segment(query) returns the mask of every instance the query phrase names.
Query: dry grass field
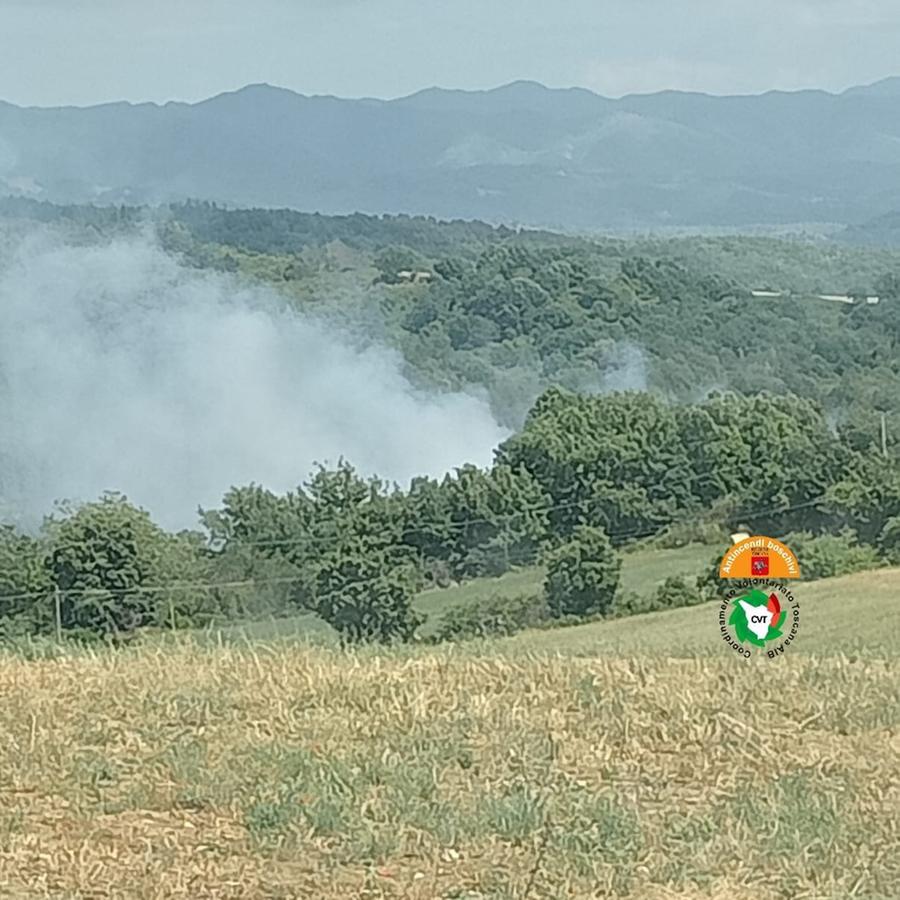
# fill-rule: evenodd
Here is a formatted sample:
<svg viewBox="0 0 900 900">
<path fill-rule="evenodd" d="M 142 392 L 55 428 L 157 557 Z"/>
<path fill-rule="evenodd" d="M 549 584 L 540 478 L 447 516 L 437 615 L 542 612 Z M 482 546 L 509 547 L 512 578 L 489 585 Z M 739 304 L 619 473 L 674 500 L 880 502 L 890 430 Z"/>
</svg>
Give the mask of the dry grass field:
<svg viewBox="0 0 900 900">
<path fill-rule="evenodd" d="M 0 656 L 0 896 L 16 898 L 467 898 L 585 898 L 767 900 L 897 900 L 900 883 L 900 572 L 884 572 L 810 586 L 803 591 L 803 627 L 810 641 L 775 661 L 746 661 L 718 652 L 711 606 L 454 648 L 349 654 L 298 644 L 147 647 L 34 661 Z M 877 652 L 848 655 L 878 636 Z M 627 629 L 641 637 L 618 655 Z"/>
</svg>

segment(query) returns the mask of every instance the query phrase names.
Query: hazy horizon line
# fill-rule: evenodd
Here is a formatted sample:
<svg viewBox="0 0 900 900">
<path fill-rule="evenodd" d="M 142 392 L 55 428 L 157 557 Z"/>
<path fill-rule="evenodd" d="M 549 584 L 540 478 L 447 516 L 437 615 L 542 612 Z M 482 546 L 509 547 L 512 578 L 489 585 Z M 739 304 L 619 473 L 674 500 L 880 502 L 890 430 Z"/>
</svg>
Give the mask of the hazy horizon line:
<svg viewBox="0 0 900 900">
<path fill-rule="evenodd" d="M 666 94 L 676 94 L 726 99 L 731 98 L 763 97 L 773 94 L 791 95 L 815 93 L 839 97 L 856 90 L 871 88 L 896 79 L 900 81 L 900 75 L 888 75 L 875 81 L 850 84 L 841 90 L 832 90 L 818 87 L 780 88 L 743 92 L 718 92 L 710 90 L 688 90 L 675 87 L 665 87 L 650 91 L 635 91 L 618 94 L 605 94 L 581 85 L 550 85 L 536 79 L 522 78 L 483 88 L 462 88 L 433 84 L 408 93 L 387 97 L 364 95 L 355 96 L 326 93 L 306 93 L 297 89 L 265 81 L 248 83 L 194 99 L 172 98 L 165 100 L 133 100 L 127 99 L 107 100 L 88 103 L 66 103 L 49 105 L 21 103 L 0 97 L 0 103 L 28 110 L 88 109 L 122 105 L 134 107 L 147 106 L 162 108 L 169 106 L 197 106 L 223 97 L 235 95 L 254 88 L 264 88 L 288 93 L 306 99 L 325 99 L 352 102 L 391 103 L 403 101 L 431 92 L 477 95 L 494 93 L 520 86 L 536 87 L 549 92 L 576 92 L 590 94 L 600 99 L 612 101 Z"/>
</svg>

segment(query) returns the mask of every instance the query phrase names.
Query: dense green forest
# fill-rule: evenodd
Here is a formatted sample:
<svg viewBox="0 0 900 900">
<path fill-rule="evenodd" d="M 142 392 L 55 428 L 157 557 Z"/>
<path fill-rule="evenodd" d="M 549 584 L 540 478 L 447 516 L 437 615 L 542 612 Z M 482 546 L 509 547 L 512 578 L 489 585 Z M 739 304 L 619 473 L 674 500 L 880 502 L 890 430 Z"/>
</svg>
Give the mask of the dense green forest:
<svg viewBox="0 0 900 900">
<path fill-rule="evenodd" d="M 402 352 L 409 375 L 423 386 L 487 390 L 496 414 L 516 433 L 499 448 L 492 469 L 463 468 L 439 481 L 422 478 L 403 488 L 360 477 L 349 463 L 319 471 L 294 492 L 279 496 L 255 485 L 233 486 L 218 509 L 203 511 L 196 531 L 170 535 L 118 495 L 52 515 L 39 534 L 0 531 L 0 617 L 7 630 L 119 634 L 147 626 L 170 627 L 293 609 L 313 610 L 347 639 L 410 639 L 419 625 L 410 600 L 423 586 L 492 575 L 539 561 L 547 566 L 546 608 L 556 619 L 610 613 L 618 602 L 618 551 L 648 537 L 687 541 L 709 529 L 746 528 L 814 544 L 822 535 L 864 551 L 872 561 L 900 561 L 900 254 L 810 242 L 753 238 L 591 239 L 410 217 L 328 217 L 284 211 L 226 210 L 205 203 L 157 209 L 67 207 L 8 200 L 2 208 L 7 241 L 27 222 L 41 222 L 74 240 L 93 241 L 153 229 L 163 247 L 189 265 L 272 286 L 297 306 L 389 343 Z M 816 299 L 816 292 L 848 293 L 852 303 Z M 785 291 L 782 297 L 752 296 L 755 286 Z"/>
<path fill-rule="evenodd" d="M 278 285 L 300 304 L 326 310 L 352 326 L 376 327 L 401 351 L 413 375 L 441 388 L 487 387 L 498 418 L 517 428 L 539 393 L 553 384 L 578 391 L 644 389 L 681 401 L 697 400 L 713 389 L 796 394 L 819 402 L 831 421 L 864 442 L 878 439 L 882 413 L 889 417 L 891 444 L 900 428 L 900 254 L 802 242 L 752 238 L 589 240 L 488 228 L 478 223 L 437 223 L 432 220 L 354 217 L 325 221 L 317 232 L 314 217 L 291 212 L 227 211 L 202 204 L 176 208 L 161 230 L 166 245 L 197 265 L 242 272 Z M 878 305 L 818 300 L 815 292 L 881 297 Z M 752 296 L 751 291 L 761 286 L 792 293 L 778 298 Z M 405 283 L 401 272 L 429 272 L 427 281 Z M 282 223 L 294 242 L 294 252 L 287 252 Z M 376 240 L 391 241 L 374 250 Z"/>
<path fill-rule="evenodd" d="M 332 318 L 348 328 L 391 344 L 401 352 L 411 377 L 431 387 L 487 389 L 499 421 L 518 428 L 540 392 L 553 385 L 583 392 L 636 388 L 683 401 L 699 400 L 711 390 L 789 392 L 818 402 L 832 424 L 864 443 L 880 440 L 881 417 L 887 416 L 889 442 L 896 451 L 900 421 L 900 251 L 848 247 L 819 240 L 730 237 L 591 239 L 410 216 L 323 216 L 286 210 L 228 210 L 203 202 L 158 208 L 60 207 L 23 200 L 5 200 L 0 206 L 8 231 L 37 220 L 85 240 L 154 228 L 163 246 L 192 266 L 226 272 L 274 286 L 301 309 Z M 878 295 L 878 305 L 821 300 L 816 294 Z M 781 298 L 752 296 L 754 288 L 786 292 Z M 430 277 L 408 284 L 404 272 L 425 272 Z"/>
<path fill-rule="evenodd" d="M 588 397 L 551 388 L 534 406 L 523 429 L 500 447 L 491 470 L 464 467 L 440 480 L 417 478 L 406 490 L 359 476 L 349 464 L 318 470 L 306 484 L 282 496 L 255 485 L 231 488 L 218 509 L 203 511 L 197 531 L 171 535 L 156 526 L 147 514 L 116 495 L 50 516 L 39 534 L 25 535 L 8 526 L 0 531 L 0 620 L 8 632 L 52 632 L 54 627 L 76 635 L 128 634 L 146 626 L 173 627 L 290 610 L 315 612 L 347 640 L 408 640 L 420 624 L 411 602 L 425 585 L 501 574 L 517 566 L 545 563 L 548 618 L 567 619 L 614 612 L 619 601 L 617 551 L 650 536 L 682 544 L 729 527 L 783 535 L 814 549 L 817 535 L 840 536 L 839 550 L 863 547 L 871 564 L 900 561 L 900 465 L 836 437 L 812 402 L 793 397 L 717 395 L 698 404 L 678 405 L 640 392 Z M 680 603 L 696 602 L 705 586 L 681 586 Z"/>
</svg>

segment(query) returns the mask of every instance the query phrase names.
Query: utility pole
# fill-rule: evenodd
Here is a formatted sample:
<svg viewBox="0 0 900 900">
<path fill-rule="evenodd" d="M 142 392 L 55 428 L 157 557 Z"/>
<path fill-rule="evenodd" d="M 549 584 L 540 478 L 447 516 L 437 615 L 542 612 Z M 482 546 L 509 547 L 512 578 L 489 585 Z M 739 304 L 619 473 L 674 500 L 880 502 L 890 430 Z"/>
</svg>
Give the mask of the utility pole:
<svg viewBox="0 0 900 900">
<path fill-rule="evenodd" d="M 881 416 L 881 429 L 882 447 L 883 457 L 888 458 L 887 426 L 887 415 L 883 412 Z"/>
<path fill-rule="evenodd" d="M 58 643 L 62 642 L 61 604 L 61 597 L 59 587 L 57 586 L 54 591 L 55 611 L 56 638 Z"/>
</svg>

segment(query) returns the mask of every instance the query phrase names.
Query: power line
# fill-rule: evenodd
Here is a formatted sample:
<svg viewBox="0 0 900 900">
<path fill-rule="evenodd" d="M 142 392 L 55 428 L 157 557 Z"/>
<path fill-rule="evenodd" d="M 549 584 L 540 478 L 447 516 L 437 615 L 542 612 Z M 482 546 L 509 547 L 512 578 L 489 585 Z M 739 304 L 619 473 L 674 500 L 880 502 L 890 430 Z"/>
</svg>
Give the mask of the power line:
<svg viewBox="0 0 900 900">
<path fill-rule="evenodd" d="M 226 582 L 174 582 L 164 585 L 139 585 L 128 588 L 85 588 L 63 591 L 64 595 L 70 597 L 150 595 L 195 591 L 208 591 L 247 588 L 275 585 L 294 584 L 299 580 L 300 575 L 294 575 Z M 810 508 L 823 502 L 827 495 L 823 494 L 816 498 L 796 505 L 741 512 L 741 517 L 748 518 L 777 514 L 781 515 Z M 656 527 L 607 533 L 609 538 L 616 539 L 649 537 L 659 533 L 662 528 Z M 52 593 L 52 588 L 45 591 L 37 591 L 8 595 L 0 594 L 0 598 L 6 602 L 46 598 Z M 319 599 L 339 595 L 339 590 L 319 595 Z M 367 579 L 349 583 L 351 585 L 369 583 Z M 701 515 L 698 520 L 703 521 L 705 517 Z M 712 516 L 707 512 L 706 517 Z"/>
<path fill-rule="evenodd" d="M 423 526 L 432 525 L 439 526 L 442 531 L 433 531 L 424 527 L 406 528 L 398 535 L 401 540 L 418 535 L 430 534 L 439 536 L 448 530 L 457 531 L 480 525 L 492 525 L 511 520 L 533 513 L 551 513 L 587 507 L 602 501 L 602 497 L 593 498 L 588 497 L 583 499 L 524 507 L 513 513 L 499 513 L 490 517 L 459 519 L 436 519 L 422 522 Z M 333 532 L 328 534 L 310 534 L 297 537 L 277 538 L 243 539 L 234 537 L 221 539 L 224 544 L 232 543 L 237 546 L 251 548 L 282 548 L 296 546 L 329 546 L 340 538 L 340 533 Z M 678 476 L 675 487 L 693 486 L 708 483 L 717 478 L 758 472 L 760 467 L 752 461 L 747 461 L 738 466 L 726 469 L 717 469 L 713 472 L 699 473 L 686 477 Z M 82 544 L 53 544 L 52 551 L 80 548 Z M 749 517 L 765 513 L 740 512 L 735 514 L 734 518 Z M 655 487 L 663 487 L 662 482 L 641 488 L 648 493 Z M 613 535 L 609 537 L 628 537 L 628 534 Z"/>
</svg>

